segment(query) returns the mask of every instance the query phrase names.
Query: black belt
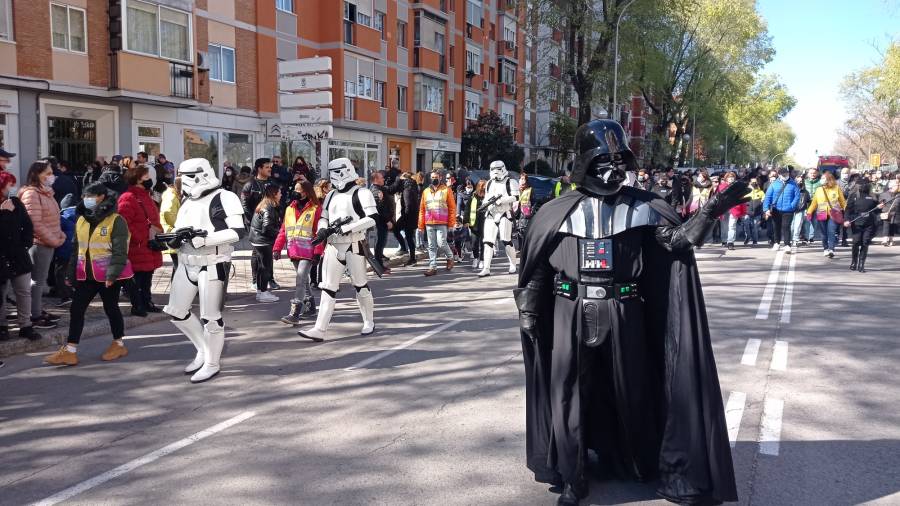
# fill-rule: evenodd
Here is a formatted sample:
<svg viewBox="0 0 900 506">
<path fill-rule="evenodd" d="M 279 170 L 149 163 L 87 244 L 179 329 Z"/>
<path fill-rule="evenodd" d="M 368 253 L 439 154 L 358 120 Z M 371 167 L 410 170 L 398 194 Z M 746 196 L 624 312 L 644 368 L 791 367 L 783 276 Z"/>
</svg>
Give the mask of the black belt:
<svg viewBox="0 0 900 506">
<path fill-rule="evenodd" d="M 601 284 L 585 284 L 570 280 L 558 274 L 555 278 L 554 294 L 572 300 L 579 298 L 588 299 L 603 300 L 614 299 L 622 301 L 636 298 L 640 296 L 640 292 L 638 283 L 632 282 Z"/>
</svg>

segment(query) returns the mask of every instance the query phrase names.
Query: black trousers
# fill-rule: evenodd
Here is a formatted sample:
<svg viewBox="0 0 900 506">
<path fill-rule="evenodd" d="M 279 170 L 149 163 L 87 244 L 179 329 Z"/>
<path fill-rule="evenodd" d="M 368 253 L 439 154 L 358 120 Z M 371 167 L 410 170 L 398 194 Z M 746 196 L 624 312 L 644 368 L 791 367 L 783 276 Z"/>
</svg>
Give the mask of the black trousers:
<svg viewBox="0 0 900 506">
<path fill-rule="evenodd" d="M 55 287 L 58 295 L 61 299 L 70 298 L 72 297 L 72 288 L 66 285 L 65 282 L 68 271 L 68 262 L 60 259 L 56 259 L 53 264 L 53 277 L 55 280 Z"/>
<path fill-rule="evenodd" d="M 408 219 L 403 230 L 405 235 L 406 245 L 408 251 L 413 259 L 415 258 L 416 250 L 416 245 L 415 240 L 416 236 L 417 224 L 413 219 Z"/>
<path fill-rule="evenodd" d="M 152 299 L 152 281 L 153 271 L 147 271 L 143 272 L 135 272 L 133 277 L 126 285 L 126 289 L 128 293 L 131 304 L 134 309 L 143 309 L 145 310 L 153 304 Z"/>
<path fill-rule="evenodd" d="M 374 250 L 374 255 L 377 260 L 383 264 L 382 259 L 384 255 L 384 249 L 386 245 L 388 232 L 387 223 L 380 219 L 376 223 L 376 242 Z"/>
<path fill-rule="evenodd" d="M 775 243 L 782 243 L 789 244 L 791 240 L 791 226 L 794 212 L 781 212 L 773 209 L 771 218 L 769 224 L 773 229 L 773 239 Z"/>
<path fill-rule="evenodd" d="M 401 228 L 395 224 L 392 230 L 392 232 L 400 247 L 400 252 L 405 252 L 408 246 L 406 242 L 401 233 Z"/>
<path fill-rule="evenodd" d="M 124 321 L 118 303 L 118 298 L 121 282 L 117 282 L 110 287 L 106 287 L 104 283 L 93 281 L 75 281 L 70 314 L 69 332 L 67 342 L 73 344 L 79 344 L 83 329 L 85 313 L 98 292 L 102 300 L 104 309 L 109 321 L 113 339 L 121 339 L 124 335 Z"/>
<path fill-rule="evenodd" d="M 252 281 L 254 284 L 258 284 L 258 280 L 257 275 L 259 267 L 259 258 L 257 252 L 256 247 L 253 247 L 251 254 L 251 271 Z"/>
<path fill-rule="evenodd" d="M 851 236 L 853 241 L 852 248 L 852 260 L 855 264 L 860 255 L 866 256 L 870 243 L 875 235 L 876 227 L 874 223 L 861 225 L 855 224 L 851 225 Z M 846 227 L 842 227 L 846 231 Z"/>
<path fill-rule="evenodd" d="M 272 281 L 273 269 L 273 260 L 272 245 L 265 246 L 252 246 L 258 258 L 257 267 L 253 270 L 256 274 L 257 291 L 268 291 L 270 282 Z"/>
</svg>

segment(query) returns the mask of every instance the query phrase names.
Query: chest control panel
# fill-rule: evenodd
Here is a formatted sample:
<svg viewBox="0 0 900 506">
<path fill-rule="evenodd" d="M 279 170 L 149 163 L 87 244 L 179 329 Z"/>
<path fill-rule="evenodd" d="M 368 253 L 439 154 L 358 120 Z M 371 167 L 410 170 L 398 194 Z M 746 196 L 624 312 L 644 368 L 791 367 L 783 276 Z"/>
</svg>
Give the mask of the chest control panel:
<svg viewBox="0 0 900 506">
<path fill-rule="evenodd" d="M 579 240 L 579 254 L 580 270 L 583 272 L 608 272 L 613 270 L 613 243 L 612 239 L 585 239 L 583 238 Z"/>
</svg>

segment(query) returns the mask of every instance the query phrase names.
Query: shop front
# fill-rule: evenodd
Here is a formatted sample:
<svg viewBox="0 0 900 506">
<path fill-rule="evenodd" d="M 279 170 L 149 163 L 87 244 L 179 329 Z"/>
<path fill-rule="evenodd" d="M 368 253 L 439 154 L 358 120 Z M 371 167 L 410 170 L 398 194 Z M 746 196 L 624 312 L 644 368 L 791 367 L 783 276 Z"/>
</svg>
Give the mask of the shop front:
<svg viewBox="0 0 900 506">
<path fill-rule="evenodd" d="M 99 157 L 109 160 L 114 154 L 118 154 L 120 105 L 113 105 L 53 98 L 41 98 L 39 102 L 40 146 L 40 156 L 53 156 L 60 160 L 66 160 L 75 171 L 79 171 Z"/>
<path fill-rule="evenodd" d="M 413 159 L 413 151 L 415 143 L 415 139 L 401 138 L 396 138 L 392 137 L 387 139 L 388 153 L 388 162 L 391 163 L 396 160 L 399 168 L 411 168 L 414 170 L 412 159 Z"/>
<path fill-rule="evenodd" d="M 321 157 L 323 169 L 332 160 L 344 157 L 349 158 L 353 163 L 360 177 L 368 179 L 369 175 L 374 171 L 384 168 L 386 158 L 382 152 L 384 139 L 382 134 L 339 128 L 334 128 L 334 138 L 320 142 Z"/>
<path fill-rule="evenodd" d="M 460 143 L 440 140 L 420 139 L 415 141 L 416 153 L 416 171 L 424 171 L 429 172 L 433 170 L 440 170 L 444 171 L 455 170 L 458 166 L 458 162 L 461 145 Z"/>
</svg>

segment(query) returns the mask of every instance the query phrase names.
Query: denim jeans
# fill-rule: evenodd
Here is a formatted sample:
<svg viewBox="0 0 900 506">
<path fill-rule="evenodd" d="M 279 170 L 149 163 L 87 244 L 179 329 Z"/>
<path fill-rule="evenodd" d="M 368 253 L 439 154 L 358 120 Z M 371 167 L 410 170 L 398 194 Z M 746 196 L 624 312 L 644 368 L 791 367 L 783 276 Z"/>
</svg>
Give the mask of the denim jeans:
<svg viewBox="0 0 900 506">
<path fill-rule="evenodd" d="M 801 240 L 801 233 L 803 229 L 805 221 L 805 216 L 803 212 L 795 212 L 792 221 L 791 229 L 792 231 L 792 242 L 797 243 Z"/>
<path fill-rule="evenodd" d="M 732 244 L 736 241 L 738 224 L 743 224 L 746 218 L 746 217 L 738 218 L 728 213 L 727 218 L 727 237 L 726 241 L 728 244 Z"/>
<path fill-rule="evenodd" d="M 759 239 L 759 229 L 762 218 L 761 216 L 754 216 L 748 220 L 749 226 L 750 235 L 748 236 L 753 243 L 757 243 Z"/>
<path fill-rule="evenodd" d="M 837 239 L 837 224 L 829 218 L 824 221 L 818 221 L 819 230 L 821 231 L 822 235 L 823 250 L 835 250 Z"/>
<path fill-rule="evenodd" d="M 447 242 L 448 229 L 446 225 L 427 225 L 426 229 L 429 257 L 429 267 L 433 269 L 437 267 L 437 259 L 438 251 L 443 252 L 447 258 L 453 258 L 453 254 Z"/>
<path fill-rule="evenodd" d="M 36 244 L 29 249 L 29 252 L 33 265 L 31 276 L 32 282 L 31 290 L 32 318 L 38 318 L 42 313 L 42 305 L 43 289 L 46 285 L 50 267 L 53 259 L 54 252 L 54 248 Z"/>
</svg>

